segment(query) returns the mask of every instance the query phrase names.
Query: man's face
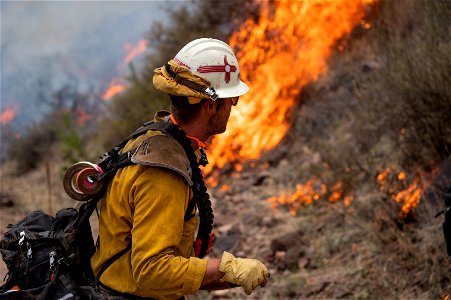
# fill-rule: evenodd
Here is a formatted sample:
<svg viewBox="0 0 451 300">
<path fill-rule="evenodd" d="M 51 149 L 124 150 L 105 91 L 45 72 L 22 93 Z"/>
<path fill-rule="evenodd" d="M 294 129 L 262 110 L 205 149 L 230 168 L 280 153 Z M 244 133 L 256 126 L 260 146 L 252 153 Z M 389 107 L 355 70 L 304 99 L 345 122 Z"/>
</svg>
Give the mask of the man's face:
<svg viewBox="0 0 451 300">
<path fill-rule="evenodd" d="M 221 99 L 218 100 L 222 102 L 222 103 L 217 102 L 219 103 L 216 104 L 218 108 L 216 111 L 216 114 L 211 117 L 209 121 L 210 128 L 211 134 L 209 135 L 213 135 L 223 133 L 226 131 L 227 123 L 230 115 L 231 109 L 233 103 L 237 104 L 237 99 L 225 98 Z"/>
</svg>

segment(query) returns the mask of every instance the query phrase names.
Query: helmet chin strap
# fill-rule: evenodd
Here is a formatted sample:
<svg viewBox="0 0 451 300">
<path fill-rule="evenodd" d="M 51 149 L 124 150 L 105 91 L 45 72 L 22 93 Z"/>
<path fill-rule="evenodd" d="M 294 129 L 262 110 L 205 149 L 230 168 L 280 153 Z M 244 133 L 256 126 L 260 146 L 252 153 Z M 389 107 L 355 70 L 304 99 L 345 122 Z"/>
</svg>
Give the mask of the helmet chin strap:
<svg viewBox="0 0 451 300">
<path fill-rule="evenodd" d="M 209 96 L 211 100 L 215 101 L 218 99 L 219 95 L 218 95 L 213 87 L 206 87 L 197 83 L 191 81 L 185 78 L 184 78 L 173 72 L 169 64 L 166 64 L 165 67 L 166 72 L 177 82 L 180 84 L 184 85 L 196 91 L 201 92 Z"/>
</svg>

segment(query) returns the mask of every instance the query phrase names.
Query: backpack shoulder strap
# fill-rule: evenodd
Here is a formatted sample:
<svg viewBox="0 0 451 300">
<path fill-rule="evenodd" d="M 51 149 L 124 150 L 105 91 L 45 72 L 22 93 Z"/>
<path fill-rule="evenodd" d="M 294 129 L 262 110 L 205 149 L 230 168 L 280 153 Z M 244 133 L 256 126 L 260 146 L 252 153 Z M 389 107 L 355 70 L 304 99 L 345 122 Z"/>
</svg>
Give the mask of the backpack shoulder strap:
<svg viewBox="0 0 451 300">
<path fill-rule="evenodd" d="M 132 155 L 130 160 L 135 164 L 157 167 L 171 170 L 182 176 L 191 187 L 193 183 L 191 178 L 192 174 L 189 161 L 183 148 L 177 140 L 170 136 L 165 134 L 160 135 L 155 135 L 143 141 L 137 148 Z"/>
<path fill-rule="evenodd" d="M 154 166 L 169 169 L 181 175 L 191 187 L 193 183 L 191 177 L 192 176 L 189 159 L 184 148 L 178 138 L 176 125 L 164 122 L 155 122 L 151 121 L 146 123 L 124 140 L 102 156 L 99 165 L 105 173 L 99 175 L 97 179 L 99 180 L 121 168 L 134 164 L 138 164 L 148 166 Z M 137 146 L 123 153 L 120 153 L 127 143 L 129 141 L 148 132 L 149 130 L 160 131 L 164 134 L 151 136 L 142 142 Z"/>
<path fill-rule="evenodd" d="M 106 270 L 114 262 L 122 256 L 128 251 L 130 250 L 132 245 L 131 242 L 127 245 L 127 247 L 122 250 L 111 257 L 104 263 L 96 276 L 93 283 L 94 283 L 94 287 L 97 287 L 101 276 Z"/>
</svg>

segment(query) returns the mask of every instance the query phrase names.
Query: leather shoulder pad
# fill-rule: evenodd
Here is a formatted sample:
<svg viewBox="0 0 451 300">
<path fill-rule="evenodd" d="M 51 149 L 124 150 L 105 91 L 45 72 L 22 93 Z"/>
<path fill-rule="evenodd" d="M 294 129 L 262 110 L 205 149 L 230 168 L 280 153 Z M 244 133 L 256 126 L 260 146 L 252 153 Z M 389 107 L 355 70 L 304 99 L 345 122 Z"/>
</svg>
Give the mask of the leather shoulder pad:
<svg viewBox="0 0 451 300">
<path fill-rule="evenodd" d="M 133 163 L 146 166 L 150 166 L 164 168 L 174 171 L 178 173 L 185 178 L 190 187 L 194 184 L 191 179 L 192 171 L 190 167 L 190 163 L 182 146 L 178 142 L 177 140 L 170 136 L 162 134 L 158 135 L 155 135 L 148 138 L 142 142 L 132 156 L 131 160 Z"/>
</svg>

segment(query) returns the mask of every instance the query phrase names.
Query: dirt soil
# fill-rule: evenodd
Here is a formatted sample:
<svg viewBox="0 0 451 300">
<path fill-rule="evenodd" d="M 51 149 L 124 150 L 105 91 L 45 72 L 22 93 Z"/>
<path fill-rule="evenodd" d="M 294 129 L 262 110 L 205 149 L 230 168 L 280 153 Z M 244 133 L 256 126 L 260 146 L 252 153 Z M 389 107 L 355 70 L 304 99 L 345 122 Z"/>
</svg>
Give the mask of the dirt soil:
<svg viewBox="0 0 451 300">
<path fill-rule="evenodd" d="M 266 287 L 256 289 L 250 296 L 246 296 L 241 288 L 211 292 L 201 291 L 189 299 L 310 299 L 373 298 L 428 299 L 440 297 L 449 290 L 449 278 L 448 271 L 451 266 L 445 255 L 445 246 L 441 232 L 442 218 L 425 218 L 429 221 L 397 222 L 397 205 L 379 198 L 374 191 L 361 191 L 352 204 L 347 206 L 340 202 L 333 204 L 320 200 L 302 208 L 296 217 L 281 209 L 273 209 L 266 199 L 281 188 L 277 179 L 286 168 L 286 161 L 265 170 L 248 169 L 240 173 L 224 176 L 221 185 L 210 189 L 215 216 L 215 231 L 217 239 L 211 257 L 219 257 L 225 249 L 236 256 L 258 258 L 268 266 L 271 276 Z M 11 207 L 2 207 L 0 211 L 0 229 L 3 234 L 6 224 L 17 222 L 31 210 L 38 209 L 53 213 L 61 208 L 76 204 L 65 195 L 61 185 L 62 173 L 60 167 L 50 166 L 50 192 L 47 183 L 47 171 L 45 165 L 25 176 L 17 177 L 11 175 L 13 165 L 2 165 L 1 193 L 9 195 L 15 204 Z M 0 275 L 3 279 L 7 268 L 0 262 Z M 431 209 L 421 208 L 419 213 L 428 215 Z M 93 217 L 94 234 L 96 234 L 96 221 Z"/>
</svg>

